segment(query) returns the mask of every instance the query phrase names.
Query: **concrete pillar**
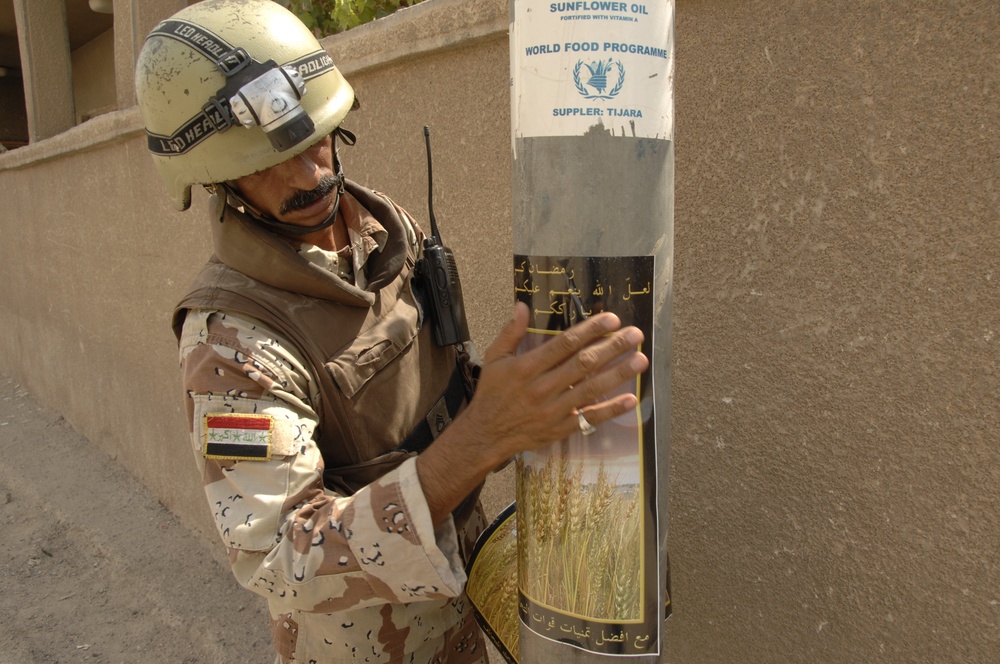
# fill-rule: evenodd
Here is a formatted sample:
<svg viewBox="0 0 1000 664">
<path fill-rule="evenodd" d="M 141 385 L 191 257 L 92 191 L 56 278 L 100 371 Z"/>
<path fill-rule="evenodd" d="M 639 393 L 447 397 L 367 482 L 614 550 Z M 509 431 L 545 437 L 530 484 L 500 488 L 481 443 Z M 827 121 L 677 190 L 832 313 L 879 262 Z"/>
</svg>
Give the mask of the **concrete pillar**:
<svg viewBox="0 0 1000 664">
<path fill-rule="evenodd" d="M 511 0 L 512 225 L 516 298 L 529 304 L 528 342 L 535 344 L 594 313 L 607 310 L 645 333 L 641 349 L 649 359 L 649 370 L 629 387 L 638 401 L 634 414 L 587 429 L 581 419 L 581 432 L 550 446 L 520 455 L 517 466 L 519 663 L 606 664 L 659 664 L 666 659 L 664 620 L 670 615 L 667 550 L 669 475 L 674 173 L 673 126 L 673 0 L 644 0 L 639 3 L 551 3 L 546 0 Z M 593 498 L 603 494 L 608 501 L 595 511 Z"/>
<path fill-rule="evenodd" d="M 114 20 L 117 105 L 119 109 L 126 109 L 136 104 L 134 81 L 134 69 L 138 54 L 150 30 L 160 21 L 177 12 L 189 4 L 184 0 L 114 0 Z"/>
<path fill-rule="evenodd" d="M 64 0 L 14 0 L 14 7 L 20 51 L 25 99 L 28 121 L 29 143 L 59 134 L 75 125 L 75 116 L 70 49 Z"/>
</svg>

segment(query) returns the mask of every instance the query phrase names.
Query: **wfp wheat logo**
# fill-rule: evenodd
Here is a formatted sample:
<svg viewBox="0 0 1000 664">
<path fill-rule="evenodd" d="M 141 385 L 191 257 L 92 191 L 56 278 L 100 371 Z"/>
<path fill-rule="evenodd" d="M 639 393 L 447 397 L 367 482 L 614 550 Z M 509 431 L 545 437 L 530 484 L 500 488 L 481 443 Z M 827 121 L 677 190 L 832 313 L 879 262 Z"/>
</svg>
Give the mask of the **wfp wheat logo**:
<svg viewBox="0 0 1000 664">
<path fill-rule="evenodd" d="M 586 63 L 582 60 L 578 61 L 573 70 L 574 81 L 576 88 L 580 95 L 587 99 L 612 99 L 620 93 L 625 79 L 625 69 L 620 61 L 615 61 L 610 58 L 606 61 L 602 60 Z M 618 78 L 610 90 L 605 94 L 610 84 L 609 78 Z"/>
</svg>

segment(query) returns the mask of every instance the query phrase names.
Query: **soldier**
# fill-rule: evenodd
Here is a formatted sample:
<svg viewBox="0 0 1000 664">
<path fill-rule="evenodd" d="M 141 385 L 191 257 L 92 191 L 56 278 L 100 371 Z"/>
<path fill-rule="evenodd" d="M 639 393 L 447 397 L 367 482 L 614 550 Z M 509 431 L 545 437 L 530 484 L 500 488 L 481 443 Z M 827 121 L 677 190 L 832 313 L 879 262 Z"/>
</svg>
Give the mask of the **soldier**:
<svg viewBox="0 0 1000 664">
<path fill-rule="evenodd" d="M 136 87 L 152 155 L 178 210 L 188 209 L 192 184 L 209 189 L 214 252 L 174 314 L 191 439 L 210 507 L 238 582 L 268 599 L 277 662 L 487 662 L 485 646 L 463 594 L 465 556 L 485 523 L 477 496 L 486 476 L 517 453 L 549 444 L 636 407 L 635 396 L 599 397 L 646 368 L 647 359 L 636 351 L 642 333 L 606 313 L 594 317 L 529 353 L 514 355 L 527 326 L 527 309 L 521 304 L 487 352 L 480 374 L 467 346 L 435 345 L 414 266 L 421 259 L 422 233 L 413 219 L 387 197 L 344 178 L 336 145 L 356 140 L 341 122 L 356 103 L 353 91 L 307 27 L 271 0 L 210 0 L 187 7 L 152 30 L 137 60 Z"/>
</svg>

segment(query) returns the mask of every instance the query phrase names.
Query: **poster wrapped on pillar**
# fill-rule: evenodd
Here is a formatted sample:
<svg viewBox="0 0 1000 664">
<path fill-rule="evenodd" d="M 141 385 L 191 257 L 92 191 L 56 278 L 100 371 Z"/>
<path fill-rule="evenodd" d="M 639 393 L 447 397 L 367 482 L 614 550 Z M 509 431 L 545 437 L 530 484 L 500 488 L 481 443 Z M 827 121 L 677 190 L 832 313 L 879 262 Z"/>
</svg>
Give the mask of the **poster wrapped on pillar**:
<svg viewBox="0 0 1000 664">
<path fill-rule="evenodd" d="M 673 1 L 647 0 L 642 2 L 590 1 L 513 0 L 510 41 L 512 69 L 512 137 L 581 136 L 596 127 L 623 136 L 671 139 L 673 131 Z"/>
<path fill-rule="evenodd" d="M 673 201 L 673 1 L 637 2 L 511 0 L 511 81 L 514 292 L 532 311 L 524 350 L 542 343 L 592 314 L 609 310 L 645 333 L 642 351 L 650 358 L 650 369 L 633 383 L 619 387 L 637 395 L 638 408 L 601 425 L 592 436 L 579 434 L 516 458 L 516 500 L 483 535 L 469 565 L 468 594 L 484 627 L 508 662 L 586 662 L 624 657 L 641 662 L 660 662 L 664 653 L 663 625 L 670 612 L 667 519 L 670 393 L 670 309 L 672 298 Z"/>
<path fill-rule="evenodd" d="M 654 506 L 657 488 L 654 402 L 649 372 L 618 390 L 636 395 L 638 407 L 601 425 L 589 437 L 579 433 L 540 450 L 524 453 L 517 458 L 518 612 L 520 623 L 540 637 L 590 652 L 609 655 L 649 655 L 658 653 L 660 582 L 657 565 L 657 514 Z M 515 292 L 529 305 L 531 316 L 523 350 L 528 350 L 569 328 L 572 324 L 601 311 L 612 311 L 627 325 L 636 325 L 651 340 L 655 293 L 652 287 L 653 258 L 649 256 L 625 257 L 515 257 Z M 655 361 L 655 352 L 644 344 L 639 350 Z"/>
<path fill-rule="evenodd" d="M 468 592 L 484 626 L 509 661 L 517 661 L 517 621 L 539 637 L 591 653 L 606 655 L 658 655 L 662 604 L 669 615 L 669 596 L 658 566 L 658 472 L 653 375 L 648 372 L 618 389 L 636 394 L 638 407 L 601 425 L 589 436 L 578 434 L 517 458 L 517 499 L 482 537 L 470 563 Z M 528 351 L 596 312 L 610 311 L 652 340 L 656 294 L 653 288 L 653 257 L 537 257 L 514 255 L 515 292 L 530 308 L 529 328 L 520 350 Z M 648 356 L 652 367 L 657 359 L 651 344 L 637 348 Z"/>
</svg>

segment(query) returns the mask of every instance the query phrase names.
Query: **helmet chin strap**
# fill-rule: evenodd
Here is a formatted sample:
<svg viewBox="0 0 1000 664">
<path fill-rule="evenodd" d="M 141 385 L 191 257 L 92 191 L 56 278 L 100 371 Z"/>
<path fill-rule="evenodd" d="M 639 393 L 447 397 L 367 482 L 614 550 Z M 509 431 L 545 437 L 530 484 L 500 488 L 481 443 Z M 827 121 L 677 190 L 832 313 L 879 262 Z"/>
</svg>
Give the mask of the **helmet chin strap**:
<svg viewBox="0 0 1000 664">
<path fill-rule="evenodd" d="M 356 136 L 348 130 L 339 127 L 333 131 L 334 152 L 333 163 L 337 183 L 334 192 L 335 196 L 331 214 L 324 220 L 312 226 L 304 226 L 283 222 L 263 212 L 248 201 L 235 185 L 230 182 L 225 182 L 219 184 L 226 197 L 225 204 L 235 207 L 242 207 L 247 215 L 256 222 L 270 229 L 286 235 L 302 236 L 326 229 L 335 224 L 339 205 L 339 200 L 344 190 L 344 181 L 345 177 L 336 144 L 336 140 L 339 135 L 345 144 L 353 146 L 356 140 Z M 236 202 L 234 206 L 231 201 Z"/>
</svg>

